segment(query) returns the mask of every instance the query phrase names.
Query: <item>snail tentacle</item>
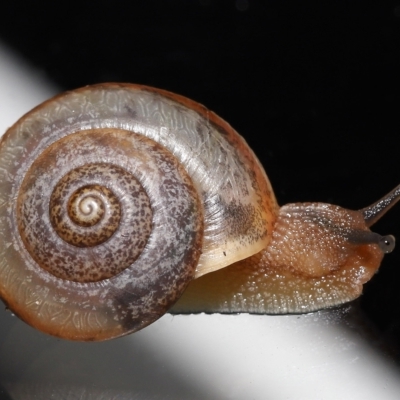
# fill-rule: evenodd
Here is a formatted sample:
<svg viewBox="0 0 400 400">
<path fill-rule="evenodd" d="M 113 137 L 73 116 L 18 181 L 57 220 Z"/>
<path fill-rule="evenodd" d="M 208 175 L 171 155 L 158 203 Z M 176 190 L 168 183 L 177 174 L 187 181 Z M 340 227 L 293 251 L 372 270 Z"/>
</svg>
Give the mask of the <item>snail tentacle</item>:
<svg viewBox="0 0 400 400">
<path fill-rule="evenodd" d="M 400 185 L 399 185 L 382 198 L 373 204 L 360 210 L 363 215 L 367 225 L 369 227 L 376 223 L 388 211 L 400 200 Z"/>
</svg>

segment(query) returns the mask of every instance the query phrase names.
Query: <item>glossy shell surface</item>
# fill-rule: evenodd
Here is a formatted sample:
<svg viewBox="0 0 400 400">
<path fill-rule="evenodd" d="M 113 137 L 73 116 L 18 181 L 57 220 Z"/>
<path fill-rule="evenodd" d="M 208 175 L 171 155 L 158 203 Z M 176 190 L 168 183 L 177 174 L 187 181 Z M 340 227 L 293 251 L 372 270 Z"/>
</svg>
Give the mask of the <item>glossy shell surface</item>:
<svg viewBox="0 0 400 400">
<path fill-rule="evenodd" d="M 108 84 L 88 87 L 63 94 L 38 106 L 7 131 L 0 145 L 0 296 L 13 311 L 28 323 L 53 335 L 76 340 L 100 340 L 120 336 L 140 329 L 157 319 L 175 303 L 192 279 L 257 253 L 268 244 L 278 208 L 268 180 L 261 166 L 245 142 L 227 123 L 199 104 L 180 96 L 147 87 L 121 84 Z"/>
</svg>

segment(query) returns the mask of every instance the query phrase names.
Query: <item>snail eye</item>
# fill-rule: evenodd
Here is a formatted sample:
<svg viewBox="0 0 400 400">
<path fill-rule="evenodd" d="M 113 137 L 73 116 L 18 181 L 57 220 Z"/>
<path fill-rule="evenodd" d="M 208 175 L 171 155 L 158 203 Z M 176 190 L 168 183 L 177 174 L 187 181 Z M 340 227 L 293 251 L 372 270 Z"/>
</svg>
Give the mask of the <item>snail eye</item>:
<svg viewBox="0 0 400 400">
<path fill-rule="evenodd" d="M 390 253 L 394 250 L 395 246 L 395 239 L 393 235 L 388 235 L 383 237 L 382 237 L 379 243 L 379 245 L 382 251 L 386 254 Z"/>
</svg>

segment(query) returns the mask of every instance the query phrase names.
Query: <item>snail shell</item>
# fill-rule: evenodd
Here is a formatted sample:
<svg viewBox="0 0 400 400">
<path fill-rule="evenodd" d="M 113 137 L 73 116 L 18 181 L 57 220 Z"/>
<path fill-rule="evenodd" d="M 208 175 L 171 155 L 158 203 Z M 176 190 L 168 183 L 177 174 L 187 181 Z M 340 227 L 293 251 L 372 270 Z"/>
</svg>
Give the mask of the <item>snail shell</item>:
<svg viewBox="0 0 400 400">
<path fill-rule="evenodd" d="M 200 105 L 177 95 L 141 86 L 109 84 L 89 87 L 61 95 L 41 105 L 26 115 L 5 134 L 0 148 L 0 219 L 0 296 L 13 311 L 28 323 L 53 335 L 80 340 L 99 340 L 118 336 L 143 328 L 164 314 L 179 297 L 192 279 L 256 253 L 266 246 L 276 215 L 277 205 L 268 180 L 259 163 L 244 141 L 229 125 Z"/>
<path fill-rule="evenodd" d="M 42 104 L 23 117 L 5 133 L 0 145 L 0 297 L 15 313 L 32 326 L 56 336 L 77 340 L 103 340 L 134 332 L 153 322 L 175 305 L 172 312 L 237 312 L 272 313 L 305 312 L 345 302 L 359 296 L 363 285 L 376 271 L 385 252 L 393 249 L 394 239 L 371 233 L 367 227 L 399 199 L 398 188 L 380 202 L 362 211 L 349 211 L 336 206 L 317 203 L 294 204 L 279 208 L 267 177 L 258 160 L 242 138 L 224 121 L 201 105 L 178 95 L 148 87 L 124 84 L 102 84 L 68 92 Z"/>
</svg>

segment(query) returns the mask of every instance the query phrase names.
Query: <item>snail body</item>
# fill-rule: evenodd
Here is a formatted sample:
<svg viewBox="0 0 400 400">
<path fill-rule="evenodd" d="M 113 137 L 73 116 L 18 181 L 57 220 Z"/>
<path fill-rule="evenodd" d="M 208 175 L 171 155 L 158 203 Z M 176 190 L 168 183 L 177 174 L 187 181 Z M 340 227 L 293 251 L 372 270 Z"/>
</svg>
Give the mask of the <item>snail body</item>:
<svg viewBox="0 0 400 400">
<path fill-rule="evenodd" d="M 269 181 L 261 165 L 242 137 L 224 121 L 201 105 L 178 95 L 148 87 L 125 84 L 102 84 L 83 88 L 57 96 L 31 111 L 6 132 L 0 144 L 0 297 L 11 310 L 32 326 L 56 336 L 76 340 L 102 340 L 117 337 L 144 328 L 167 312 L 237 312 L 270 313 L 308 312 L 350 301 L 361 294 L 363 284 L 371 278 L 379 266 L 384 253 L 393 250 L 393 237 L 382 237 L 369 231 L 369 226 L 399 199 L 398 188 L 372 206 L 357 212 L 322 203 L 293 204 L 279 208 Z"/>
</svg>

